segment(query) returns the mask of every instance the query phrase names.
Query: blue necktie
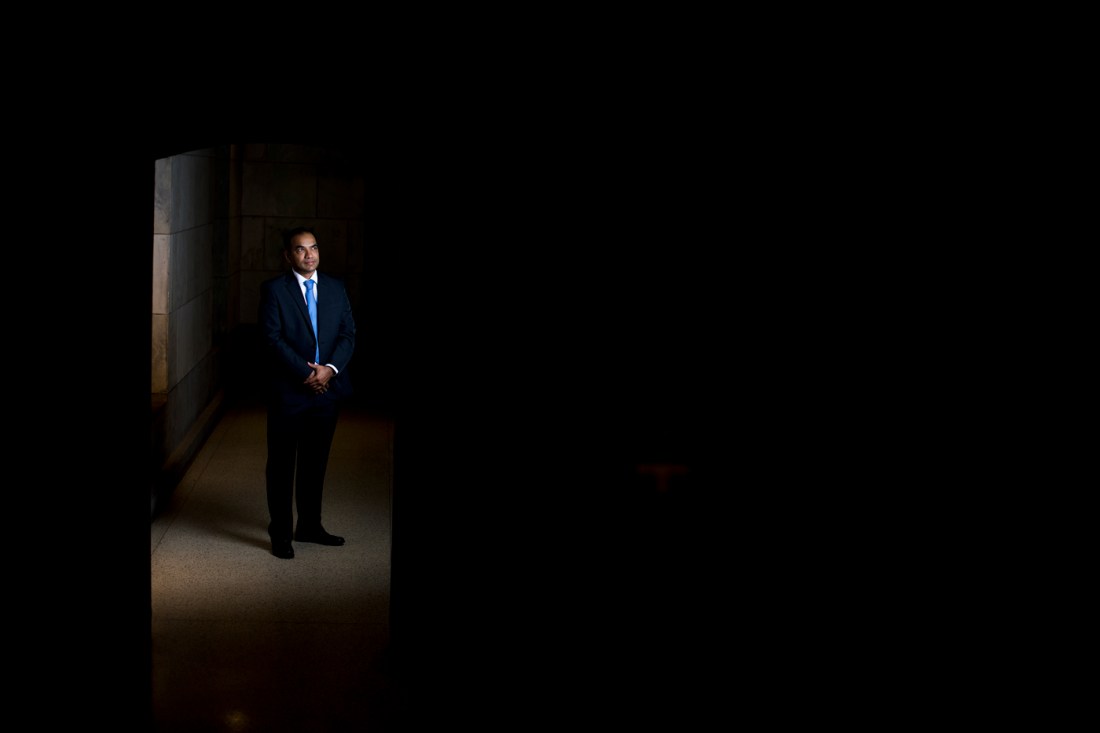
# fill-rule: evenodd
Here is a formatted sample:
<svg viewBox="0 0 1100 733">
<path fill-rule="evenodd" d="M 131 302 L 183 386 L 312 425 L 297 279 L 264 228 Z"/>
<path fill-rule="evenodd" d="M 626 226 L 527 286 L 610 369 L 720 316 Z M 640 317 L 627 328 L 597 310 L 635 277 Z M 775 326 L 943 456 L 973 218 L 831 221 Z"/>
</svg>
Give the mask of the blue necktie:
<svg viewBox="0 0 1100 733">
<path fill-rule="evenodd" d="M 313 291 L 314 282 L 311 278 L 304 281 L 306 289 L 306 299 L 310 318 L 317 344 L 315 354 L 315 363 L 319 363 L 319 341 L 317 333 L 317 309 L 316 300 Z"/>
</svg>

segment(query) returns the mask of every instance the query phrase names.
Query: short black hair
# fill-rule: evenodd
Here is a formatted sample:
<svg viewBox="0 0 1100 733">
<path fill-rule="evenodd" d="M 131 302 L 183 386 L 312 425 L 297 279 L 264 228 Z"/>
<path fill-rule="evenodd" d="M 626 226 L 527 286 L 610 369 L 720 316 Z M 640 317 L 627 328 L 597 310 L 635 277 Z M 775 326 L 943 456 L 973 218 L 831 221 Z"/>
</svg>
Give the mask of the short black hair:
<svg viewBox="0 0 1100 733">
<path fill-rule="evenodd" d="M 292 242 L 295 237 L 301 234 L 307 233 L 312 235 L 316 238 L 315 232 L 309 227 L 300 226 L 284 231 L 283 235 L 284 243 L 284 249 L 288 251 L 292 250 Z"/>
</svg>

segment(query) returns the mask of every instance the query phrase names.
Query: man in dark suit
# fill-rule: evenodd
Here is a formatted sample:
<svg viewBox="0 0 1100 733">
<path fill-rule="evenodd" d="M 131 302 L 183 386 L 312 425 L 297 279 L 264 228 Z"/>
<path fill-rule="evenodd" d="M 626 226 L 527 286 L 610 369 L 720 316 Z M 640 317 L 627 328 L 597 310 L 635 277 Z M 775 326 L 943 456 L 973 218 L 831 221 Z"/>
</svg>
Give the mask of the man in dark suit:
<svg viewBox="0 0 1100 733">
<path fill-rule="evenodd" d="M 282 559 L 294 558 L 293 540 L 339 547 L 345 539 L 328 533 L 321 523 L 322 494 L 330 447 L 337 422 L 340 402 L 352 393 L 347 369 L 355 347 L 355 326 L 351 305 L 341 279 L 318 273 L 320 253 L 314 233 L 305 227 L 286 232 L 283 255 L 293 270 L 261 284 L 259 322 L 268 357 L 268 404 L 266 484 L 272 554 Z M 297 504 L 296 530 L 292 509 Z"/>
</svg>

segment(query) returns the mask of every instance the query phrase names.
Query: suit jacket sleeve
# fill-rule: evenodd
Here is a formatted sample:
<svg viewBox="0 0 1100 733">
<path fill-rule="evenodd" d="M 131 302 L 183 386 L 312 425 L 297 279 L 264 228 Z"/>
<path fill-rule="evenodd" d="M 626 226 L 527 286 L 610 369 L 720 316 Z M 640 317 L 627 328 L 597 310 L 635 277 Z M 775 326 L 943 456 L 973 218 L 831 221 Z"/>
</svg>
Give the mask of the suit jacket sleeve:
<svg viewBox="0 0 1100 733">
<path fill-rule="evenodd" d="M 328 352 L 332 353 L 328 359 L 322 358 L 322 363 L 332 363 L 341 375 L 345 371 L 354 353 L 356 332 L 352 307 L 346 291 L 342 284 L 331 279 L 324 279 L 325 286 L 334 289 L 337 285 L 339 289 L 339 316 L 335 339 L 331 350 L 327 348 L 327 328 L 325 334 L 326 338 L 322 338 L 322 357 Z"/>
</svg>

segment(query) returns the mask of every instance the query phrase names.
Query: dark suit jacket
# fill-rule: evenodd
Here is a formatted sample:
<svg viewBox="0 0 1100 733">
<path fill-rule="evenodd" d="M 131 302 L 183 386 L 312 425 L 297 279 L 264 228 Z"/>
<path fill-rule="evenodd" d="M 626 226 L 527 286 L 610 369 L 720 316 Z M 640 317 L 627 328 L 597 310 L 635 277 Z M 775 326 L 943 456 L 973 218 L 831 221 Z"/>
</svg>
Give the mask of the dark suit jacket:
<svg viewBox="0 0 1100 733">
<path fill-rule="evenodd" d="M 350 302 L 341 279 L 318 272 L 314 273 L 318 286 L 317 310 L 318 335 L 315 339 L 304 297 L 293 272 L 287 273 L 262 283 L 259 316 L 259 325 L 268 356 L 268 406 L 287 414 L 299 413 L 309 407 L 330 405 L 349 396 L 352 391 L 349 368 L 355 345 L 355 325 Z M 329 391 L 318 396 L 302 384 L 311 371 L 306 363 L 314 361 L 315 345 L 319 342 L 320 364 L 333 364 L 339 372 L 329 383 Z"/>
</svg>

